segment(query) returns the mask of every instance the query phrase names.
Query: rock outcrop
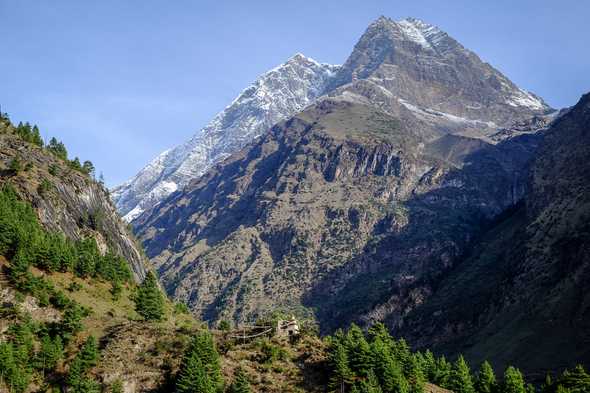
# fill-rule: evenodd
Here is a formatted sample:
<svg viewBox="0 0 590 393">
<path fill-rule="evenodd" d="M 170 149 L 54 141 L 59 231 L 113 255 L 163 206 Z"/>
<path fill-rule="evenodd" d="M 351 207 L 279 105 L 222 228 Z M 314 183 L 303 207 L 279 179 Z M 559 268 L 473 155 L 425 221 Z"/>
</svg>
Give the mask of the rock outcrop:
<svg viewBox="0 0 590 393">
<path fill-rule="evenodd" d="M 110 199 L 106 188 L 88 176 L 73 169 L 44 149 L 23 141 L 11 132 L 5 132 L 10 128 L 4 120 L 1 125 L 0 140 L 0 183 L 9 183 L 14 186 L 22 199 L 31 203 L 38 215 L 40 221 L 48 230 L 62 232 L 69 238 L 75 240 L 88 236 L 94 237 L 101 251 L 106 252 L 107 247 L 127 260 L 137 281 L 142 280 L 146 273 L 147 262 L 139 245 L 127 225 L 121 219 Z M 8 168 L 13 159 L 18 159 L 24 169 L 16 173 Z"/>
</svg>

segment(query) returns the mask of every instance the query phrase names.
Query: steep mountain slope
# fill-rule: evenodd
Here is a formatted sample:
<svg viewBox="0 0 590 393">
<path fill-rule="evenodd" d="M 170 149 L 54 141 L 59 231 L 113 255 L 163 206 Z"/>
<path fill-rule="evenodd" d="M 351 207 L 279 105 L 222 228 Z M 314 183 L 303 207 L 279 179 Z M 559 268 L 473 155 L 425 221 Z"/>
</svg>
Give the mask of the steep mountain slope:
<svg viewBox="0 0 590 393">
<path fill-rule="evenodd" d="M 192 180 L 200 176 L 214 164 L 222 160 L 239 149 L 276 123 L 289 117 L 301 110 L 324 92 L 326 86 L 339 67 L 320 63 L 297 53 L 285 63 L 263 74 L 205 127 L 184 144 L 163 152 L 144 168 L 133 178 L 112 190 L 112 198 L 127 221 L 132 221 L 143 212 Z"/>
<path fill-rule="evenodd" d="M 223 319 L 248 320 L 269 308 L 284 307 L 293 310 L 312 310 L 326 331 L 354 319 L 368 320 L 397 319 L 430 293 L 434 281 L 446 271 L 480 229 L 481 224 L 522 198 L 527 162 L 539 142 L 533 125 L 546 126 L 546 121 L 533 122 L 527 133 L 506 131 L 502 137 L 489 138 L 498 133 L 500 124 L 508 131 L 534 115 L 544 119 L 549 109 L 541 100 L 521 90 L 437 28 L 412 18 L 398 22 L 382 18 L 371 24 L 330 86 L 331 92 L 293 118 L 281 124 L 136 220 L 136 228 L 169 293 L 185 301 L 201 316 L 209 320 Z M 519 101 L 513 98 L 521 93 L 528 97 Z"/>
<path fill-rule="evenodd" d="M 590 281 L 590 168 L 590 94 L 586 94 L 575 107 L 558 119 L 547 132 L 532 165 L 527 192 L 523 202 L 500 218 L 475 245 L 470 253 L 446 279 L 442 281 L 430 300 L 410 314 L 401 326 L 401 334 L 409 335 L 415 344 L 430 346 L 449 352 L 463 351 L 476 362 L 489 357 L 499 366 L 518 359 L 526 370 L 541 373 L 546 367 L 561 368 L 576 362 L 589 364 L 590 360 L 590 298 L 587 291 Z"/>
<path fill-rule="evenodd" d="M 7 183 L 12 185 L 23 200 L 30 202 L 35 209 L 40 221 L 48 230 L 60 232 L 73 241 L 88 237 L 95 239 L 101 252 L 105 253 L 109 249 L 127 260 L 137 281 L 142 280 L 146 273 L 146 261 L 141 249 L 127 226 L 120 218 L 109 197 L 108 192 L 103 186 L 86 175 L 74 169 L 69 165 L 46 150 L 31 143 L 24 142 L 15 133 L 14 127 L 4 117 L 0 121 L 0 185 Z M 17 163 L 23 170 L 15 171 L 9 167 Z"/>
</svg>

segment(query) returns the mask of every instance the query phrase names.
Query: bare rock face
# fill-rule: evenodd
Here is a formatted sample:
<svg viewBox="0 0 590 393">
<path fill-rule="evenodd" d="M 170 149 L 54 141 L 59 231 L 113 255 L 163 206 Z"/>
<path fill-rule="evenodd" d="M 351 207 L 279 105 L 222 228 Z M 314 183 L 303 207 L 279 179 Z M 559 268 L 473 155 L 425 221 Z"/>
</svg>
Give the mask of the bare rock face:
<svg viewBox="0 0 590 393">
<path fill-rule="evenodd" d="M 105 251 L 109 248 L 127 260 L 136 280 L 141 281 L 146 273 L 146 261 L 135 239 L 111 202 L 107 190 L 101 185 L 87 176 L 70 168 L 62 161 L 43 149 L 23 141 L 13 134 L 0 133 L 0 169 L 0 183 L 11 183 L 23 199 L 31 203 L 38 215 L 40 221 L 48 230 L 62 232 L 69 238 L 75 240 L 88 236 L 94 237 L 100 250 Z M 15 174 L 8 169 L 9 163 L 14 158 L 20 159 L 24 168 L 31 168 Z M 46 182 L 47 188 L 42 187 L 42 182 Z"/>
<path fill-rule="evenodd" d="M 293 115 L 311 103 L 325 91 L 326 86 L 339 67 L 320 63 L 301 54 L 297 54 L 286 62 L 260 76 L 253 84 L 244 89 L 236 99 L 221 112 L 205 127 L 197 133 L 186 143 L 163 152 L 138 173 L 134 178 L 113 189 L 112 197 L 118 208 L 127 221 L 132 221 L 143 212 L 161 201 L 175 191 L 184 187 L 192 180 L 202 175 L 214 164 L 221 161 L 244 146 L 276 123 Z"/>
</svg>

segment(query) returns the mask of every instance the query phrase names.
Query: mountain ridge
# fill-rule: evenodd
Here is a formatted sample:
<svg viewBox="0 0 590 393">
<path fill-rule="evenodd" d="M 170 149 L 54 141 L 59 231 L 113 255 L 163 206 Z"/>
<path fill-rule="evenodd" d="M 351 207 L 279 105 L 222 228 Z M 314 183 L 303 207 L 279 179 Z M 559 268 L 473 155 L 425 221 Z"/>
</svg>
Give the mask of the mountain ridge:
<svg viewBox="0 0 590 393">
<path fill-rule="evenodd" d="M 132 221 L 145 210 L 157 203 L 176 190 L 183 187 L 192 179 L 201 175 L 213 164 L 220 161 L 260 134 L 275 123 L 288 117 L 303 108 L 323 93 L 325 83 L 339 66 L 320 63 L 297 52 L 286 62 L 264 73 L 245 89 L 205 127 L 183 144 L 165 151 L 153 160 L 133 178 L 112 190 L 112 197 L 127 221 Z"/>
</svg>

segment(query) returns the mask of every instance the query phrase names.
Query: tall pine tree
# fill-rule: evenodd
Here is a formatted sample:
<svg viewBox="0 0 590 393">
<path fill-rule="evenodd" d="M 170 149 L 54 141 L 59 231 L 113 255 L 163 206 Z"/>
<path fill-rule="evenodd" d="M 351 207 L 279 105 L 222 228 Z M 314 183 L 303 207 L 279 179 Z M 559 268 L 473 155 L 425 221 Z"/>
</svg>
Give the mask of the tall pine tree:
<svg viewBox="0 0 590 393">
<path fill-rule="evenodd" d="M 251 389 L 250 384 L 246 375 L 242 368 L 238 368 L 234 375 L 234 380 L 229 388 L 229 393 L 251 393 Z"/>
<path fill-rule="evenodd" d="M 152 272 L 148 272 L 143 282 L 139 287 L 135 296 L 136 310 L 144 319 L 149 321 L 154 320 L 158 321 L 162 319 L 164 315 L 164 298 L 158 286 L 156 278 Z"/>
<path fill-rule="evenodd" d="M 503 384 L 502 389 L 503 393 L 526 393 L 525 385 L 523 377 L 519 370 L 509 365 L 504 374 Z"/>
<path fill-rule="evenodd" d="M 476 378 L 475 384 L 475 388 L 478 393 L 496 393 L 497 389 L 497 384 L 496 377 L 494 373 L 493 369 L 488 361 L 484 361 L 481 366 Z"/>
<path fill-rule="evenodd" d="M 196 352 L 191 352 L 188 356 L 184 358 L 182 367 L 176 383 L 176 391 L 179 393 L 216 393 L 216 388 L 208 376 L 204 365 Z"/>
<path fill-rule="evenodd" d="M 332 345 L 330 356 L 330 361 L 332 369 L 332 373 L 330 381 L 330 386 L 333 392 L 337 392 L 344 393 L 352 381 L 352 372 L 349 366 L 347 352 L 343 344 L 339 341 L 335 341 Z"/>
<path fill-rule="evenodd" d="M 454 364 L 451 372 L 450 381 L 450 386 L 452 390 L 456 393 L 475 393 L 475 391 L 469 367 L 462 355 L 460 355 Z"/>
</svg>

